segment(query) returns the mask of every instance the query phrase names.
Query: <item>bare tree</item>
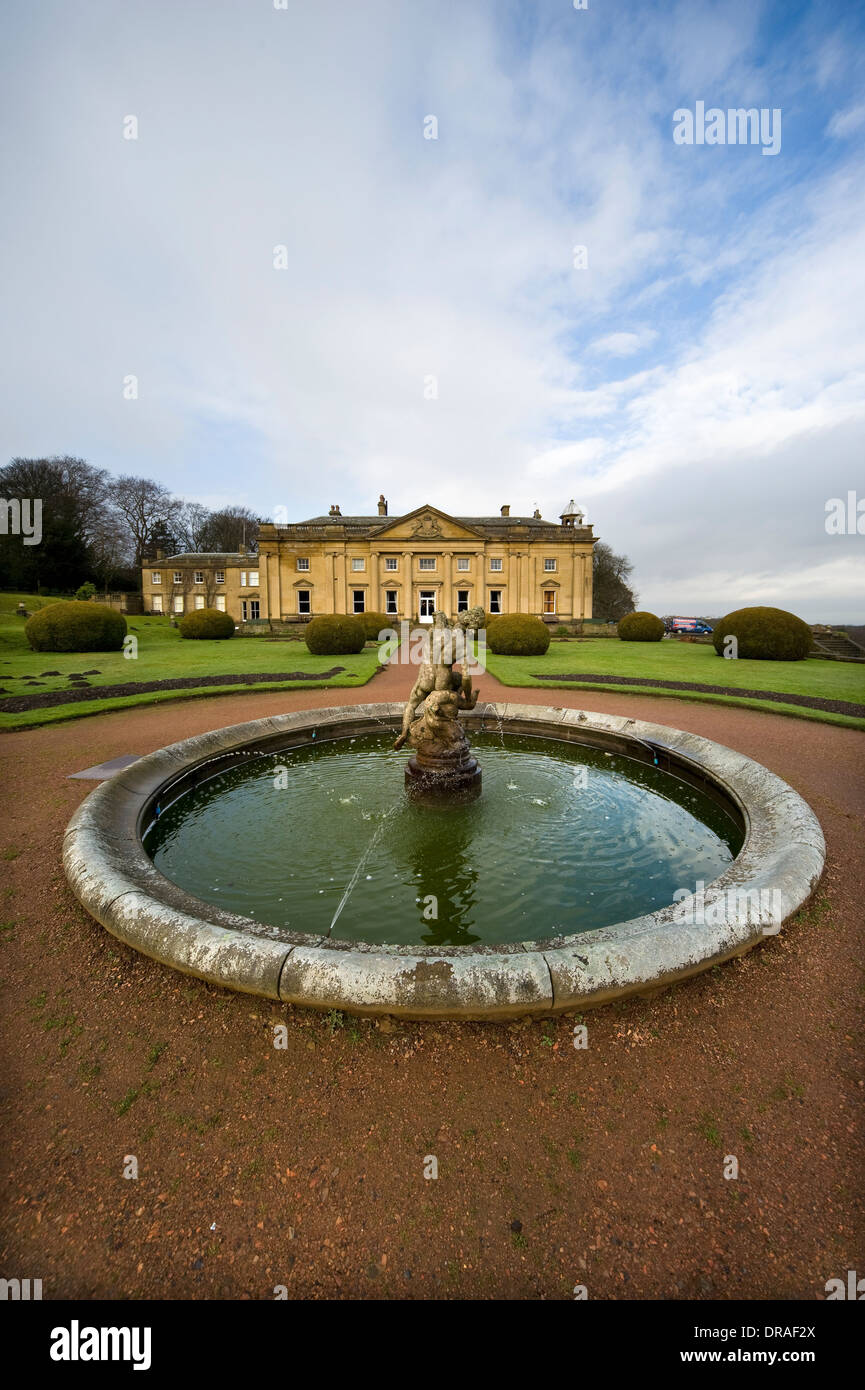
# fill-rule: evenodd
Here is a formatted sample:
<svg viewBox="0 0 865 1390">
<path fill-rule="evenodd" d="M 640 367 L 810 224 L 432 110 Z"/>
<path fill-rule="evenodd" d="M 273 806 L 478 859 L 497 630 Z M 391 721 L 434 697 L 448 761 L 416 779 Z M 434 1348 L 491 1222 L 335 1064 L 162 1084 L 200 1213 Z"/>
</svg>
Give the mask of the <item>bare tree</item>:
<svg viewBox="0 0 865 1390">
<path fill-rule="evenodd" d="M 257 548 L 260 519 L 249 509 L 242 506 L 231 506 L 210 514 L 207 525 L 203 529 L 200 548 L 206 551 L 228 553 L 237 552 L 243 544 L 249 552 L 254 552 Z"/>
<path fill-rule="evenodd" d="M 593 613 L 595 617 L 614 622 L 636 609 L 637 596 L 629 582 L 633 566 L 626 556 L 618 555 L 605 542 L 600 542 L 594 547 L 593 562 Z"/>
<path fill-rule="evenodd" d="M 199 552 L 207 549 L 208 528 L 213 514 L 202 504 L 191 501 L 183 502 L 179 509 L 176 524 L 178 546 L 182 550 Z"/>
<path fill-rule="evenodd" d="M 123 521 L 134 546 L 134 564 L 138 568 L 160 529 L 175 531 L 184 504 L 164 486 L 150 479 L 124 475 L 115 480 L 108 488 L 110 501 Z"/>
</svg>

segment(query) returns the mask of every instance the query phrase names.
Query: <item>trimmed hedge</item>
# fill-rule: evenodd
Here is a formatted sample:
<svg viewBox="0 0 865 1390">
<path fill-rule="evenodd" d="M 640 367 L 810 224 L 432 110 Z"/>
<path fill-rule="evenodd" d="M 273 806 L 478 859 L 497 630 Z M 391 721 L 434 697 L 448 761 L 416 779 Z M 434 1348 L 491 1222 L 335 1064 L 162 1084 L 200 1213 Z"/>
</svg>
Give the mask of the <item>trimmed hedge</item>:
<svg viewBox="0 0 865 1390">
<path fill-rule="evenodd" d="M 723 657 L 725 640 L 733 635 L 737 642 L 736 654 L 740 658 L 763 660 L 801 660 L 809 655 L 813 644 L 812 631 L 805 622 L 790 612 L 771 607 L 757 606 L 733 611 L 715 624 L 712 639 L 716 652 Z"/>
<path fill-rule="evenodd" d="M 366 641 L 377 641 L 381 631 L 385 629 L 394 629 L 397 621 L 396 615 L 386 615 L 382 613 L 370 612 L 354 615 L 363 625 Z"/>
<path fill-rule="evenodd" d="M 617 629 L 618 637 L 624 641 L 632 641 L 649 642 L 659 641 L 663 638 L 665 630 L 663 621 L 655 615 L 646 611 L 636 611 L 625 616 L 618 622 Z"/>
<path fill-rule="evenodd" d="M 366 633 L 364 625 L 359 616 L 334 614 L 318 616 L 312 619 L 305 629 L 305 642 L 310 653 L 316 655 L 340 655 L 359 653 L 366 643 Z"/>
<path fill-rule="evenodd" d="M 526 614 L 506 614 L 497 616 L 494 623 L 487 625 L 487 643 L 490 651 L 495 654 L 537 656 L 545 654 L 549 647 L 551 638 L 547 625 L 538 617 Z"/>
<path fill-rule="evenodd" d="M 190 611 L 179 621 L 178 628 L 181 638 L 199 640 L 224 640 L 233 637 L 235 632 L 235 620 L 226 612 L 213 608 L 204 608 Z"/>
<path fill-rule="evenodd" d="M 53 603 L 37 611 L 26 621 L 24 629 L 30 647 L 35 651 L 58 652 L 113 651 L 121 649 L 127 632 L 126 620 L 121 614 L 104 605 L 72 600 Z"/>
</svg>

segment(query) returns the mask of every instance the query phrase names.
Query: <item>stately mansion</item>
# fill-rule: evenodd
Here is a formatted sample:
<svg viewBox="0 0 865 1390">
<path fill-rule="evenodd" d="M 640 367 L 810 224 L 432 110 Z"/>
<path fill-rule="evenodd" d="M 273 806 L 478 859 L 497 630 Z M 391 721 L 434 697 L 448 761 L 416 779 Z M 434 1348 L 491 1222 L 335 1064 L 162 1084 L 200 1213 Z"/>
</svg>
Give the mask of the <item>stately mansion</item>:
<svg viewBox="0 0 865 1390">
<path fill-rule="evenodd" d="M 145 612 L 181 614 L 195 608 L 217 607 L 244 623 L 271 619 L 299 623 L 319 614 L 381 612 L 396 620 L 430 622 L 436 608 L 451 616 L 479 605 L 492 615 L 511 612 L 534 613 L 550 623 L 592 617 L 592 551 L 597 538 L 573 501 L 554 524 L 536 512 L 531 516 L 511 516 L 507 505 L 495 516 L 453 516 L 429 504 L 391 518 L 383 495 L 374 516 L 344 516 L 336 505 L 328 513 L 298 523 L 261 525 L 257 555 L 184 553 L 146 561 L 141 577 Z"/>
</svg>

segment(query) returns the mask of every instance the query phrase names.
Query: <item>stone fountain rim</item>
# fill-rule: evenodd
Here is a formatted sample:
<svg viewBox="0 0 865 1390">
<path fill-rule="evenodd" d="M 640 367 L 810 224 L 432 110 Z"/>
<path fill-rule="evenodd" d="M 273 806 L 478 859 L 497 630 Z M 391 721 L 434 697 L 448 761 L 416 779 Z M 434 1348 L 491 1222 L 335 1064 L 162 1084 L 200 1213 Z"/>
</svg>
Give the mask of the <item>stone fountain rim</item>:
<svg viewBox="0 0 865 1390">
<path fill-rule="evenodd" d="M 649 722 L 570 708 L 481 702 L 461 716 L 469 728 L 491 718 L 510 731 L 581 741 L 659 745 L 672 760 L 711 780 L 739 808 L 746 836 L 738 857 L 710 887 L 719 894 L 775 892 L 776 915 L 770 919 L 724 901 L 712 924 L 682 925 L 673 907 L 573 936 L 539 938 L 530 942 L 441 948 L 340 942 L 309 934 L 279 931 L 202 902 L 165 878 L 148 858 L 141 841 L 141 821 L 156 796 L 212 760 L 246 749 L 252 754 L 285 745 L 286 738 L 319 732 L 333 739 L 379 724 L 399 728 L 402 704 L 365 704 L 301 711 L 230 726 L 175 743 L 142 758 L 97 787 L 75 812 L 64 835 L 63 858 L 67 878 L 80 903 L 112 934 L 156 960 L 219 985 L 288 1003 L 365 1014 L 389 1014 L 411 1018 L 493 1019 L 582 1009 L 636 992 L 648 993 L 745 951 L 779 929 L 813 894 L 825 864 L 825 841 L 815 813 L 790 786 L 753 759 L 700 736 Z"/>
</svg>

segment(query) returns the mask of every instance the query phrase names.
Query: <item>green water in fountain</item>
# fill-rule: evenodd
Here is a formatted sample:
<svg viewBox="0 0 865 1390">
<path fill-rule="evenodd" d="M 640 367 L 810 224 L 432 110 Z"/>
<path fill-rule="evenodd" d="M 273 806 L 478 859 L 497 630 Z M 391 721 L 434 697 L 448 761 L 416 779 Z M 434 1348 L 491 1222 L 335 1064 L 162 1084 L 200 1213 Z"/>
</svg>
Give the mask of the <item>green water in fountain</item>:
<svg viewBox="0 0 865 1390">
<path fill-rule="evenodd" d="M 598 928 L 670 905 L 676 890 L 715 879 L 735 857 L 743 841 L 741 827 L 716 800 L 674 776 L 624 756 L 554 740 L 495 733 L 473 733 L 470 741 L 483 769 L 483 795 L 466 805 L 414 805 L 403 792 L 404 755 L 391 752 L 392 730 L 249 758 L 181 795 L 148 830 L 143 840 L 159 871 L 197 897 L 270 926 L 346 940 L 437 946 L 531 941 Z"/>
</svg>

